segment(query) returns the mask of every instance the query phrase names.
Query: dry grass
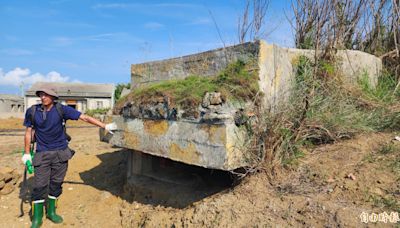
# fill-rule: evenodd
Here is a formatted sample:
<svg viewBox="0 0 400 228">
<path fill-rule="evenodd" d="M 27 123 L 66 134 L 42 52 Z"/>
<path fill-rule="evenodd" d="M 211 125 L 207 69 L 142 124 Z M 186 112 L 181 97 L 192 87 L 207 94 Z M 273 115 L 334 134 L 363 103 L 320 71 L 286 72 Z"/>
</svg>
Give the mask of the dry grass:
<svg viewBox="0 0 400 228">
<path fill-rule="evenodd" d="M 263 145 L 265 145 L 265 161 L 261 167 L 271 168 L 282 165 L 288 167 L 297 164 L 297 160 L 304 155 L 304 151 L 309 147 L 322 144 L 333 143 L 346 139 L 353 138 L 356 134 L 400 129 L 400 105 L 398 101 L 398 95 L 393 92 L 395 86 L 390 77 L 384 76 L 379 79 L 378 85 L 374 88 L 367 84 L 367 80 L 360 80 L 359 86 L 348 86 L 331 76 L 325 71 L 321 73 L 320 69 L 315 70 L 310 61 L 303 59 L 299 64 L 296 79 L 296 84 L 289 102 L 280 106 L 280 112 L 275 114 L 267 113 L 258 114 L 260 118 L 256 137 L 264 136 Z"/>
<path fill-rule="evenodd" d="M 10 117 L 12 118 L 4 119 L 0 119 L 0 129 L 25 129 L 25 127 L 23 125 L 23 119 L 17 118 L 16 118 Z"/>
<path fill-rule="evenodd" d="M 18 118 L 9 118 L 7 119 L 0 119 L 0 130 L 7 129 L 25 129 L 25 126 L 23 126 L 24 119 Z M 67 127 L 81 127 L 94 126 L 90 124 L 82 121 L 74 121 L 70 120 L 68 121 L 67 122 Z"/>
</svg>

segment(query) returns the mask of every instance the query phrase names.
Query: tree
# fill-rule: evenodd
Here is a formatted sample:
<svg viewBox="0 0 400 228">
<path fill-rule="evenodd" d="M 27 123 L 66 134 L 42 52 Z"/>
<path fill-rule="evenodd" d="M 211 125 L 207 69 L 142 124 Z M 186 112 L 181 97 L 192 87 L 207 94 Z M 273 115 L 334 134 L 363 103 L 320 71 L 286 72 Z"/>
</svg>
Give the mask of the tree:
<svg viewBox="0 0 400 228">
<path fill-rule="evenodd" d="M 246 0 L 246 4 L 243 13 L 243 15 L 239 17 L 238 24 L 238 35 L 239 43 L 243 43 L 249 41 L 256 40 L 266 36 L 265 26 L 265 20 L 266 14 L 269 6 L 270 0 Z"/>
<path fill-rule="evenodd" d="M 131 86 L 130 83 L 118 83 L 117 85 L 114 93 L 115 101 L 118 101 L 121 97 L 121 93 L 124 88 L 130 89 Z"/>
</svg>

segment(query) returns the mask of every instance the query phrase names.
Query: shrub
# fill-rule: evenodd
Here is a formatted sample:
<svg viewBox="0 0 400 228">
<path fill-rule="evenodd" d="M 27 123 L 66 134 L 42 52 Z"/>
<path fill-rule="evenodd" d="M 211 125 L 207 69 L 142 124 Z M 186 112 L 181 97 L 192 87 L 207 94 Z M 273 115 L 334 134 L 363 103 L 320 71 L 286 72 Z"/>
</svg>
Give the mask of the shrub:
<svg viewBox="0 0 400 228">
<path fill-rule="evenodd" d="M 107 108 L 102 108 L 104 109 L 92 109 L 86 110 L 85 114 L 91 116 L 100 115 L 104 115 L 111 109 Z"/>
<path fill-rule="evenodd" d="M 288 103 L 283 106 L 280 113 L 273 115 L 266 114 L 266 119 L 264 125 L 267 131 L 267 155 L 271 160 L 272 164 L 293 164 L 295 160 L 302 156 L 302 147 L 328 143 L 332 143 L 342 139 L 348 139 L 358 133 L 375 131 L 400 130 L 400 109 L 397 102 L 399 94 L 396 90 L 396 81 L 391 75 L 384 73 L 379 79 L 375 88 L 369 82 L 366 72 L 361 75 L 358 86 L 351 87 L 344 84 L 339 80 L 333 80 L 327 76 L 334 74 L 332 64 L 322 60 L 317 67 L 307 57 L 301 56 L 295 69 L 296 74 L 292 94 Z"/>
</svg>

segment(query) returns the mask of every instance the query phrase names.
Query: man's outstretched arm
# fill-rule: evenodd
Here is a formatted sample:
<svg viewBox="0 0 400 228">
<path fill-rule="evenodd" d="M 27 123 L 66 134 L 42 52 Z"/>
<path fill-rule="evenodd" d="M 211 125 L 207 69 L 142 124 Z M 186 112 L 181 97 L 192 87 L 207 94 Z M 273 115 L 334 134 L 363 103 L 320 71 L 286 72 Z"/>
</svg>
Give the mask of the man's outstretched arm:
<svg viewBox="0 0 400 228">
<path fill-rule="evenodd" d="M 106 124 L 98 120 L 97 119 L 87 115 L 83 114 L 81 114 L 79 118 L 81 120 L 97 126 L 101 128 L 105 128 L 107 130 L 112 134 L 114 133 L 112 131 L 117 129 L 116 124 L 114 123 Z"/>
</svg>

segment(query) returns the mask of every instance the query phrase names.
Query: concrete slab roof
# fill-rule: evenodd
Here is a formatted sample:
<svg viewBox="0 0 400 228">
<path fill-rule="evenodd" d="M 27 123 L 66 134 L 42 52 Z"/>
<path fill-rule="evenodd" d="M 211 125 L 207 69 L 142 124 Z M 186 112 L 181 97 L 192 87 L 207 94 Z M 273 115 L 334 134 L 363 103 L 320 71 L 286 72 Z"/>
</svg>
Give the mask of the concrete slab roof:
<svg viewBox="0 0 400 228">
<path fill-rule="evenodd" d="M 106 84 L 84 83 L 66 83 L 44 82 L 37 82 L 30 87 L 26 92 L 26 95 L 30 95 L 34 96 L 37 89 L 44 85 L 55 89 L 59 96 L 69 96 L 90 97 L 112 97 L 115 89 L 115 86 L 112 84 Z"/>
<path fill-rule="evenodd" d="M 0 94 L 0 99 L 8 100 L 12 100 L 17 101 L 23 100 L 23 97 L 22 96 L 7 94 Z"/>
</svg>

